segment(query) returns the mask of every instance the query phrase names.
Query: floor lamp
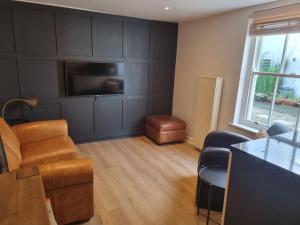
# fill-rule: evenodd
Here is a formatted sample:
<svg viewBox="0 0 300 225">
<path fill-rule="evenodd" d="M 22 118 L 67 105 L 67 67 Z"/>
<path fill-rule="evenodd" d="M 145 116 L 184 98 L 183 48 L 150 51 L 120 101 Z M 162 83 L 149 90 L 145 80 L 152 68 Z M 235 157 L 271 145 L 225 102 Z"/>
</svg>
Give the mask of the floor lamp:
<svg viewBox="0 0 300 225">
<path fill-rule="evenodd" d="M 5 111 L 8 105 L 10 105 L 12 103 L 24 103 L 30 107 L 31 108 L 37 107 L 36 106 L 38 102 L 36 98 L 28 99 L 22 99 L 18 98 L 16 99 L 12 99 L 6 102 L 3 107 L 2 110 L 2 117 L 5 121 Z"/>
</svg>

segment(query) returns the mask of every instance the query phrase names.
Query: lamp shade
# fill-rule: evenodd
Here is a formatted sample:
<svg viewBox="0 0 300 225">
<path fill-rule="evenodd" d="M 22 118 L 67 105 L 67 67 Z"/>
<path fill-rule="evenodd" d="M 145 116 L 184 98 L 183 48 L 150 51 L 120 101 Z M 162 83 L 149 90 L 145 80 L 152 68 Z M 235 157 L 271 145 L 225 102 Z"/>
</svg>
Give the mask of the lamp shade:
<svg viewBox="0 0 300 225">
<path fill-rule="evenodd" d="M 30 108 L 32 108 L 36 107 L 36 106 L 38 102 L 39 101 L 35 98 L 30 98 L 32 99 L 14 99 L 7 101 L 4 105 L 2 109 L 2 116 L 4 120 L 5 118 L 5 110 L 8 105 L 12 103 L 17 103 L 19 102 L 27 104 Z"/>
<path fill-rule="evenodd" d="M 28 99 L 24 100 L 27 104 L 29 107 L 33 108 L 37 106 L 38 100 L 35 98 L 31 98 L 33 99 Z"/>
</svg>

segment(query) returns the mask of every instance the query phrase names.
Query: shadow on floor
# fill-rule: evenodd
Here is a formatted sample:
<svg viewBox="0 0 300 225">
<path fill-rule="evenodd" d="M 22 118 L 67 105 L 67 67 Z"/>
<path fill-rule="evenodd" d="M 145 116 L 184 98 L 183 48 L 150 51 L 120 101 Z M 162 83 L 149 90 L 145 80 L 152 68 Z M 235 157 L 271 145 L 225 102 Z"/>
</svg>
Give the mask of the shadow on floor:
<svg viewBox="0 0 300 225">
<path fill-rule="evenodd" d="M 172 194 L 173 198 L 172 199 L 173 203 L 169 209 L 167 218 L 165 221 L 165 225 L 206 225 L 206 210 L 200 210 L 201 214 L 197 217 L 194 201 L 195 203 L 195 198 L 196 184 L 197 176 L 193 176 L 191 177 L 186 177 L 178 179 L 175 183 L 176 185 L 176 191 Z M 217 212 L 211 211 L 211 216 L 210 225 L 217 225 L 221 223 L 221 213 Z"/>
</svg>

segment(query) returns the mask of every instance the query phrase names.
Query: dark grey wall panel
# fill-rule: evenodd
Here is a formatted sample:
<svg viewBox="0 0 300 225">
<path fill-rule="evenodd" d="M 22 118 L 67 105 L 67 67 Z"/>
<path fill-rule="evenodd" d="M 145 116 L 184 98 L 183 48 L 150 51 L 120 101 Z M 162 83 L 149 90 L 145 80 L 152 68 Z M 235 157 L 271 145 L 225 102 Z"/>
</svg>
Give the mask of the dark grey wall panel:
<svg viewBox="0 0 300 225">
<path fill-rule="evenodd" d="M 161 97 L 155 98 L 149 98 L 148 103 L 148 113 L 151 114 L 171 114 L 172 112 L 172 98 L 167 97 L 165 98 Z"/>
<path fill-rule="evenodd" d="M 124 130 L 142 130 L 144 126 L 145 117 L 147 114 L 147 99 L 143 98 L 130 98 L 128 99 L 124 99 L 123 110 L 124 110 L 123 119 L 123 126 Z"/>
<path fill-rule="evenodd" d="M 123 103 L 122 98 L 118 97 L 100 97 L 94 102 L 95 124 L 95 134 L 98 135 L 109 135 L 117 132 L 121 132 L 122 128 L 122 123 Z"/>
<path fill-rule="evenodd" d="M 17 63 L 15 59 L 0 59 L 0 102 L 2 103 L 10 99 L 19 97 L 18 73 L 17 67 Z"/>
<path fill-rule="evenodd" d="M 126 73 L 125 86 L 125 93 L 128 95 L 147 95 L 148 91 L 148 83 L 149 65 L 145 63 L 130 63 L 128 64 L 127 65 Z"/>
<path fill-rule="evenodd" d="M 61 108 L 59 103 L 55 103 L 43 104 L 39 103 L 35 108 L 31 109 L 30 110 L 27 106 L 24 110 L 24 116 L 27 120 L 34 121 L 44 120 L 55 119 L 60 119 L 61 117 Z"/>
<path fill-rule="evenodd" d="M 38 10 L 30 9 L 14 8 L 13 12 L 14 16 L 15 27 L 16 35 L 17 49 L 19 52 L 33 54 L 37 53 L 42 54 L 56 54 L 56 42 L 55 31 L 54 16 L 54 12 L 50 10 Z"/>
<path fill-rule="evenodd" d="M 61 108 L 62 114 L 62 118 L 66 119 L 68 123 L 70 135 L 77 141 L 81 140 L 90 139 L 94 137 L 94 128 L 93 105 L 93 100 L 91 97 L 90 99 L 86 98 L 85 99 L 81 98 L 73 98 L 75 99 L 69 98 L 71 99 L 67 99 L 63 100 Z"/>
<path fill-rule="evenodd" d="M 173 82 L 174 78 L 173 73 L 173 67 L 171 64 L 165 63 L 153 63 L 150 65 L 149 82 L 149 93 L 151 96 L 155 96 L 157 97 L 161 96 L 165 97 L 167 96 L 171 96 L 173 92 Z"/>
<path fill-rule="evenodd" d="M 55 61 L 26 59 L 19 61 L 20 74 L 21 92 L 22 97 L 29 98 L 27 97 L 48 98 L 57 98 L 59 95 L 59 86 L 58 77 L 57 62 Z"/>
<path fill-rule="evenodd" d="M 10 53 L 15 52 L 14 38 L 13 31 L 12 21 L 10 8 L 8 7 L 0 7 L 0 31 L 1 29 L 0 36 L 0 52 Z"/>
<path fill-rule="evenodd" d="M 177 26 L 172 24 L 158 23 L 154 23 L 152 24 L 151 25 L 151 58 L 166 58 L 171 59 L 175 58 L 176 51 L 177 35 Z"/>
<path fill-rule="evenodd" d="M 111 20 L 107 19 L 103 19 L 103 17 L 94 17 L 93 20 L 93 46 L 94 54 L 95 56 L 106 57 L 122 57 L 123 55 L 123 26 L 122 21 Z"/>
<path fill-rule="evenodd" d="M 56 23 L 58 46 L 58 50 L 59 54 L 63 55 L 76 56 L 92 56 L 92 40 L 91 33 L 92 35 L 91 26 L 91 16 L 86 15 L 77 13 L 70 13 L 58 11 L 56 13 Z"/>
<path fill-rule="evenodd" d="M 71 135 L 76 141 L 80 141 L 124 135 L 137 134 L 143 134 L 144 120 L 148 113 L 171 113 L 177 34 L 177 24 L 124 17 L 57 7 L 9 1 L 5 4 L 0 3 L 0 104 L 3 104 L 6 100 L 17 97 L 38 97 L 39 105 L 31 111 L 26 107 L 8 107 L 7 116 L 11 118 L 22 118 L 32 120 L 56 119 L 62 117 L 68 120 Z M 62 63 L 66 60 L 74 61 L 121 62 L 125 63 L 125 95 L 68 98 L 64 96 L 64 68 Z"/>
<path fill-rule="evenodd" d="M 15 59 L 0 59 L 0 107 L 2 108 L 6 101 L 19 97 L 18 73 L 17 67 L 17 63 Z M 20 105 L 16 106 L 9 106 L 6 111 L 6 118 L 20 118 L 21 116 L 21 109 Z"/>
<path fill-rule="evenodd" d="M 125 56 L 129 58 L 148 58 L 150 53 L 150 25 L 146 23 L 125 22 L 124 27 L 125 39 L 124 43 L 125 51 Z"/>
</svg>

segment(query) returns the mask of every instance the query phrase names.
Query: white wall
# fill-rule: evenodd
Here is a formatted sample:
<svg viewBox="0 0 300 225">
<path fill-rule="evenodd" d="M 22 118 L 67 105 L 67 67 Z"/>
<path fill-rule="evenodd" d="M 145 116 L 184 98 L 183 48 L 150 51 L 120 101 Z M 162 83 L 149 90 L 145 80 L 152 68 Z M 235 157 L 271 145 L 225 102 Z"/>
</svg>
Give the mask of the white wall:
<svg viewBox="0 0 300 225">
<path fill-rule="evenodd" d="M 224 78 L 221 104 L 218 125 L 218 129 L 235 131 L 251 137 L 251 133 L 235 128 L 230 124 L 233 120 L 238 89 L 244 48 L 247 31 L 249 15 L 251 12 L 284 4 L 299 2 L 299 1 L 280 1 L 276 3 L 242 9 L 229 12 L 193 21 L 180 23 L 179 26 L 176 68 L 173 107 L 173 114 L 187 122 L 188 128 L 188 136 L 193 138 L 193 130 L 195 118 L 195 107 L 198 79 L 200 75 L 207 75 L 220 76 Z"/>
</svg>

